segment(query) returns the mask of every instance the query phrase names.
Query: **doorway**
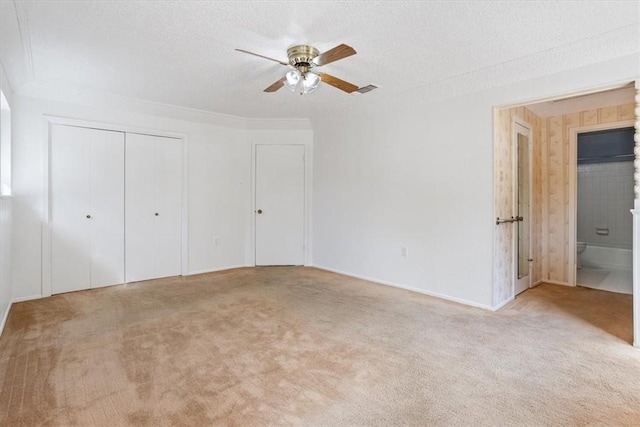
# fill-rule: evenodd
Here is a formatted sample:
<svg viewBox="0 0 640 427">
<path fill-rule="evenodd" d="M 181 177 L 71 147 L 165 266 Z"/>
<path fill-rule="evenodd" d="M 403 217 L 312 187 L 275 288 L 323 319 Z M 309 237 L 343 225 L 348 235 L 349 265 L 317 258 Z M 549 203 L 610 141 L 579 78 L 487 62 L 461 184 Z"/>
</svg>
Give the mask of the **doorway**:
<svg viewBox="0 0 640 427">
<path fill-rule="evenodd" d="M 629 213 L 634 205 L 633 175 L 634 171 L 634 128 L 630 126 L 622 127 L 627 122 L 617 122 L 595 127 L 579 128 L 573 132 L 572 149 L 575 149 L 576 159 L 575 181 L 576 211 L 575 232 L 576 240 L 575 285 L 613 292 L 629 294 L 633 294 L 632 283 L 632 218 Z"/>
<path fill-rule="evenodd" d="M 515 270 L 518 266 L 516 230 L 503 224 L 519 222 L 513 211 L 515 190 L 511 188 L 516 179 L 513 131 L 514 117 L 522 118 L 531 125 L 533 153 L 531 158 L 532 174 L 530 255 L 533 261 L 529 266 L 531 288 L 543 283 L 555 285 L 574 286 L 582 284 L 577 278 L 578 245 L 577 214 L 577 136 L 581 133 L 624 127 L 633 128 L 637 138 L 640 120 L 637 116 L 637 94 L 640 90 L 640 82 L 637 81 L 546 100 L 496 108 L 494 118 L 494 196 L 496 224 L 494 235 L 494 288 L 493 308 L 497 309 L 510 302 L 517 292 L 515 282 L 519 274 Z M 631 261 L 631 293 L 627 301 L 632 302 L 634 309 L 634 345 L 640 348 L 640 281 L 638 275 L 640 237 L 640 201 L 636 187 L 632 210 L 625 209 L 625 218 L 632 218 L 632 229 L 625 234 L 632 236 Z M 638 182 L 637 173 L 634 178 L 623 178 L 626 185 L 632 186 Z M 606 235 L 606 227 L 592 227 L 600 229 L 600 235 Z"/>
<path fill-rule="evenodd" d="M 305 146 L 294 144 L 256 144 L 255 152 L 255 266 L 304 265 L 305 255 Z"/>
</svg>

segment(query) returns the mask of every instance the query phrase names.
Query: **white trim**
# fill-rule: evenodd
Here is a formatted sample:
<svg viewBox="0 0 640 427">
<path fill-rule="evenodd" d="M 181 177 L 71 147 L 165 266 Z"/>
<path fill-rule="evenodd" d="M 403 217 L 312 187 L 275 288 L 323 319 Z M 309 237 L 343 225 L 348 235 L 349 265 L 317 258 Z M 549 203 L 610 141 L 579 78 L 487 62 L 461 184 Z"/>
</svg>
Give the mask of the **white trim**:
<svg viewBox="0 0 640 427">
<path fill-rule="evenodd" d="M 181 206 L 181 242 L 182 246 L 181 251 L 181 275 L 186 275 L 189 269 L 189 202 L 189 193 L 189 139 L 187 134 L 184 134 L 182 138 L 182 151 L 181 153 L 182 157 L 181 161 L 182 173 Z"/>
<path fill-rule="evenodd" d="M 0 336 L 2 335 L 4 328 L 8 319 L 8 316 L 12 306 L 13 302 L 11 301 L 9 301 L 8 305 L 2 317 L 2 319 L 0 322 Z"/>
<path fill-rule="evenodd" d="M 576 286 L 571 284 L 567 282 L 566 282 L 551 280 L 543 280 L 542 283 L 565 286 L 570 287 L 574 287 Z"/>
<path fill-rule="evenodd" d="M 500 303 L 490 308 L 491 311 L 495 311 L 494 312 L 499 310 L 511 302 L 515 300 L 515 298 L 516 297 L 512 296 L 511 297 Z"/>
<path fill-rule="evenodd" d="M 541 132 L 541 169 L 540 173 L 542 189 L 541 190 L 542 196 L 540 202 L 540 208 L 541 216 L 539 220 L 541 225 L 540 230 L 541 234 L 537 236 L 539 240 L 537 243 L 540 249 L 541 263 L 541 267 L 540 272 L 541 276 L 540 280 L 544 282 L 544 277 L 549 277 L 549 250 L 548 246 L 549 224 L 549 207 L 548 198 L 549 194 L 548 163 L 549 157 L 548 155 L 547 120 L 542 118 L 543 122 Z"/>
<path fill-rule="evenodd" d="M 498 109 L 508 108 L 527 107 L 528 105 L 571 98 L 589 95 L 622 88 L 634 82 L 633 78 L 629 79 L 619 80 L 618 81 L 607 84 L 594 87 L 589 87 L 584 89 L 571 91 L 572 92 L 558 92 L 552 95 L 548 95 L 540 97 L 530 98 L 517 102 L 497 106 Z"/>
<path fill-rule="evenodd" d="M 186 274 L 186 276 L 202 275 L 203 274 L 214 273 L 218 272 L 231 270 L 243 268 L 253 268 L 254 266 L 246 264 L 242 265 L 235 265 L 222 267 L 211 269 L 199 270 L 195 271 L 191 271 Z"/>
<path fill-rule="evenodd" d="M 633 218 L 633 289 L 633 321 L 634 347 L 640 348 L 640 200 L 636 199 L 635 198 L 634 203 L 635 208 L 631 210 Z"/>
<path fill-rule="evenodd" d="M 531 285 L 531 288 L 537 287 L 539 285 L 545 283 L 547 283 L 547 281 L 543 280 L 539 280 L 537 281 Z"/>
<path fill-rule="evenodd" d="M 23 302 L 40 299 L 44 297 L 41 295 L 32 295 L 30 296 L 14 298 L 11 301 L 12 304 L 17 303 Z"/>
<path fill-rule="evenodd" d="M 29 82 L 35 79 L 34 67 L 33 62 L 32 47 L 28 22 L 28 15 L 26 10 L 26 6 L 24 6 L 23 2 L 15 1 L 13 2 L 16 13 L 16 18 L 19 30 L 21 42 L 23 48 L 24 60 Z"/>
<path fill-rule="evenodd" d="M 145 127 L 108 122 L 104 122 L 79 119 L 61 116 L 49 115 L 44 114 L 43 117 L 51 124 L 55 124 L 79 127 L 128 133 L 133 133 L 146 135 L 180 139 L 184 139 L 187 135 L 182 132 L 171 131 Z"/>
<path fill-rule="evenodd" d="M 488 305 L 474 302 L 460 298 L 450 296 L 429 291 L 400 284 L 394 282 L 386 281 L 365 276 L 349 273 L 344 271 L 318 265 L 312 265 L 311 267 L 339 274 L 346 276 L 364 280 L 374 283 L 410 291 L 441 299 L 458 303 L 465 305 L 483 309 L 491 311 L 495 311 L 494 308 Z M 507 300 L 508 303 L 511 300 Z"/>
<path fill-rule="evenodd" d="M 255 224 L 256 218 L 255 212 L 256 208 L 255 200 L 256 196 L 256 152 L 258 145 L 300 145 L 304 147 L 304 208 L 304 238 L 303 265 L 308 267 L 311 266 L 312 252 L 311 248 L 312 240 L 311 226 L 312 212 L 311 213 L 312 193 L 312 179 L 313 151 L 312 142 L 296 142 L 268 139 L 251 140 L 251 206 L 250 235 L 248 251 L 250 255 L 246 260 L 252 266 L 256 266 L 255 260 L 256 256 L 256 228 Z"/>
<path fill-rule="evenodd" d="M 568 249 L 568 262 L 567 281 L 572 286 L 577 286 L 577 255 L 576 251 L 577 233 L 577 137 L 579 133 L 627 127 L 634 127 L 634 119 L 620 121 L 589 125 L 569 127 L 568 168 L 569 179 L 568 196 L 569 205 L 568 208 L 569 219 L 568 230 L 569 234 Z"/>
<path fill-rule="evenodd" d="M 246 118 L 194 108 L 125 96 L 102 91 L 91 90 L 72 84 L 51 83 L 35 80 L 21 86 L 15 93 L 22 96 L 78 105 L 105 106 L 117 110 L 127 110 L 148 115 L 167 118 L 228 127 L 235 129 L 247 129 L 247 123 Z"/>
<path fill-rule="evenodd" d="M 182 241 L 181 264 L 181 275 L 186 275 L 188 271 L 189 256 L 188 185 L 188 134 L 179 132 L 105 122 L 101 122 L 51 115 L 43 115 L 43 152 L 45 153 L 43 161 L 43 194 L 42 205 L 43 219 L 41 223 L 41 236 L 42 240 L 41 259 L 42 264 L 41 283 L 42 297 L 52 296 L 51 275 L 52 271 L 51 260 L 52 253 L 51 246 L 51 155 L 51 130 L 53 125 L 62 125 L 127 133 L 149 135 L 177 139 L 182 145 L 182 172 L 181 221 Z"/>
</svg>

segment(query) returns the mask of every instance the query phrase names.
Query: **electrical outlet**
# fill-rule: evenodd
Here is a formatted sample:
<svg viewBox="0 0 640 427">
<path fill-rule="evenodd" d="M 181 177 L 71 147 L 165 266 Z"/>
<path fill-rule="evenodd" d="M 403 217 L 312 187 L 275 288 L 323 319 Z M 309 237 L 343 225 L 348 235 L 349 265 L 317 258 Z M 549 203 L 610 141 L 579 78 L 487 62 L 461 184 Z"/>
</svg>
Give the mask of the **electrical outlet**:
<svg viewBox="0 0 640 427">
<path fill-rule="evenodd" d="M 406 247 L 402 247 L 401 249 L 401 253 L 402 257 L 408 257 L 408 248 Z"/>
<path fill-rule="evenodd" d="M 214 237 L 214 245 L 217 246 L 219 245 L 219 237 Z"/>
</svg>

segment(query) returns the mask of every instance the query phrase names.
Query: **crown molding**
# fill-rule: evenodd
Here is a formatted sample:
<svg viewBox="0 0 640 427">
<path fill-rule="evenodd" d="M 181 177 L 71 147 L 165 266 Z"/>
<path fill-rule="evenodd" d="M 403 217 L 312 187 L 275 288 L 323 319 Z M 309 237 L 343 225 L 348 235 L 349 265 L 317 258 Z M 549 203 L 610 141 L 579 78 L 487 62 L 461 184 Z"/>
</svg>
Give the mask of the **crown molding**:
<svg viewBox="0 0 640 427">
<path fill-rule="evenodd" d="M 28 15 L 24 3 L 14 0 L 13 2 L 16 13 L 16 17 L 23 49 L 25 66 L 27 73 L 27 79 L 30 81 L 35 79 L 35 75 L 31 41 L 30 36 Z"/>
<path fill-rule="evenodd" d="M 102 92 L 66 84 L 56 84 L 34 80 L 21 86 L 18 91 L 14 92 L 18 96 L 79 105 L 83 105 L 124 110 L 146 115 L 166 117 L 173 119 L 221 126 L 239 129 L 258 130 L 312 130 L 311 121 L 305 118 L 292 118 L 288 119 L 270 118 L 248 118 L 186 107 L 127 97 L 106 92 Z"/>
</svg>

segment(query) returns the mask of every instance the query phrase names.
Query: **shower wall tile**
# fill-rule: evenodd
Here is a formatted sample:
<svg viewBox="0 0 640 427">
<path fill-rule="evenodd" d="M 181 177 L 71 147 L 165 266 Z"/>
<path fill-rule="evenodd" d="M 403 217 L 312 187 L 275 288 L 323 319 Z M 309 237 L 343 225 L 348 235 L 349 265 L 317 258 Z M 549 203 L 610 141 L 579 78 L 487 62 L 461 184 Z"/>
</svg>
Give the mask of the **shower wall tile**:
<svg viewBox="0 0 640 427">
<path fill-rule="evenodd" d="M 634 169 L 632 161 L 623 162 L 588 164 L 578 165 L 577 236 L 578 240 L 588 244 L 626 249 L 632 249 L 632 218 L 630 211 L 633 207 L 633 173 Z M 608 229 L 609 235 L 600 235 L 595 232 L 598 228 Z"/>
</svg>

